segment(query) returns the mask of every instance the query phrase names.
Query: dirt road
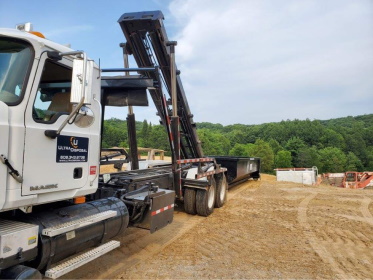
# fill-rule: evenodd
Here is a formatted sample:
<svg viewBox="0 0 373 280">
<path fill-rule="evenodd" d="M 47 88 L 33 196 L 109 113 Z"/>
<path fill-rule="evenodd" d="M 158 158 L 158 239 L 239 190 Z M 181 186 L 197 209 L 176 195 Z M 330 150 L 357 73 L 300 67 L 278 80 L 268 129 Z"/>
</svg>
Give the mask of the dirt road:
<svg viewBox="0 0 373 280">
<path fill-rule="evenodd" d="M 260 182 L 249 181 L 230 190 L 228 203 L 222 209 L 216 209 L 212 215 L 206 218 L 188 215 L 177 209 L 173 224 L 153 234 L 141 229 L 131 228 L 121 237 L 116 239 L 121 241 L 122 247 L 67 275 L 63 278 L 128 279 L 199 279 L 203 278 L 238 279 L 258 278 L 262 279 L 275 278 L 350 279 L 373 278 L 373 190 L 354 190 L 323 186 L 313 187 L 292 183 L 276 182 L 275 177 L 264 175 Z"/>
</svg>

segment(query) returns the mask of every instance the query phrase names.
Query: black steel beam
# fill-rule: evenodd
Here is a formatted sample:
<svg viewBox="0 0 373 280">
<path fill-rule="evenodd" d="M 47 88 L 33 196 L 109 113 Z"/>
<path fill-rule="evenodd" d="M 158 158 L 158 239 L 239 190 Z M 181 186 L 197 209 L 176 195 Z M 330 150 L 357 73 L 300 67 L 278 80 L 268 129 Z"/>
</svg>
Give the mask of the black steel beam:
<svg viewBox="0 0 373 280">
<path fill-rule="evenodd" d="M 152 11 L 150 12 L 128 13 L 122 15 L 118 21 L 121 27 L 128 44 L 130 52 L 132 53 L 139 67 L 150 67 L 159 66 L 161 72 L 164 80 L 166 89 L 170 95 L 171 84 L 170 63 L 170 47 L 167 46 L 168 38 L 163 23 L 163 15 L 161 11 Z M 199 158 L 203 157 L 202 147 L 197 135 L 195 124 L 185 94 L 180 77 L 177 75 L 177 101 L 178 115 L 180 119 L 180 125 L 182 141 L 181 142 L 181 158 Z M 162 89 L 151 89 L 149 92 L 155 104 L 162 123 L 165 125 L 167 124 L 160 101 L 163 96 Z M 154 72 L 144 72 L 144 74 L 151 78 L 155 78 Z M 150 49 L 149 41 L 153 50 Z"/>
</svg>

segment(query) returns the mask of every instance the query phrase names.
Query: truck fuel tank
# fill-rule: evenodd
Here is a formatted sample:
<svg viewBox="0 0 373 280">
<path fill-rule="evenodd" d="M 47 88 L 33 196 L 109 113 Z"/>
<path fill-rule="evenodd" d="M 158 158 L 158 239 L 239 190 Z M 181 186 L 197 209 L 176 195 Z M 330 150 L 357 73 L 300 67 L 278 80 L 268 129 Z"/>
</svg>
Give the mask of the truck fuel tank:
<svg viewBox="0 0 373 280">
<path fill-rule="evenodd" d="M 120 199 L 113 197 L 107 198 L 81 204 L 74 205 L 57 209 L 51 209 L 51 211 L 45 211 L 38 213 L 34 213 L 27 217 L 28 223 L 39 224 L 39 236 L 38 255 L 36 259 L 26 265 L 42 270 L 51 265 L 77 253 L 105 242 L 123 232 L 124 229 L 128 227 L 129 219 L 128 210 L 126 206 Z M 93 224 L 50 237 L 43 235 L 43 229 L 55 227 L 59 225 L 74 221 L 97 214 L 101 213 L 109 210 L 113 210 L 117 212 L 116 216 L 108 219 L 93 223 Z"/>
</svg>

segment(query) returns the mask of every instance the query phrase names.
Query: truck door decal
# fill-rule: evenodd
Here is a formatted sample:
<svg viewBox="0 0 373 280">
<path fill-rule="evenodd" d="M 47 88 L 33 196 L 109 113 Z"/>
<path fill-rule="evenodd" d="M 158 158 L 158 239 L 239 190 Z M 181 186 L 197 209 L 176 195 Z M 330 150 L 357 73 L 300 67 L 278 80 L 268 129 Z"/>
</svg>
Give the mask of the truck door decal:
<svg viewBox="0 0 373 280">
<path fill-rule="evenodd" d="M 57 142 L 56 161 L 57 163 L 78 162 L 88 162 L 88 154 L 89 138 L 81 137 L 69 136 L 65 136 L 61 135 L 57 137 Z"/>
</svg>

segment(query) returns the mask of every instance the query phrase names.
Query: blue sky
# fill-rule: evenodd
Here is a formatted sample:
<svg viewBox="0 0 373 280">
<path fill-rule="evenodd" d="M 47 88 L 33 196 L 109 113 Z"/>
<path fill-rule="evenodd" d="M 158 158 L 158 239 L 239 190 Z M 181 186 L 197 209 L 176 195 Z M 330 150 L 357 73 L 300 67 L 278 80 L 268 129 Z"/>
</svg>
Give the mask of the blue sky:
<svg viewBox="0 0 373 280">
<path fill-rule="evenodd" d="M 100 58 L 102 68 L 113 67 L 122 67 L 123 62 L 119 45 L 124 39 L 117 21 L 123 13 L 150 10 L 162 10 L 165 16 L 165 25 L 170 39 L 179 41 L 176 52 L 178 66 L 195 122 L 207 121 L 226 125 L 235 123 L 254 124 L 292 119 L 324 119 L 373 113 L 373 0 L 281 0 L 196 0 L 90 1 L 0 0 L 0 26 L 13 28 L 15 24 L 29 21 L 33 23 L 34 29 L 45 34 L 47 38 L 62 44 L 71 44 L 72 48 L 86 51 L 97 63 Z M 134 109 L 138 120 L 146 119 L 154 123 L 158 122 L 154 107 Z M 126 118 L 126 109 L 113 108 L 105 117 Z"/>
</svg>

